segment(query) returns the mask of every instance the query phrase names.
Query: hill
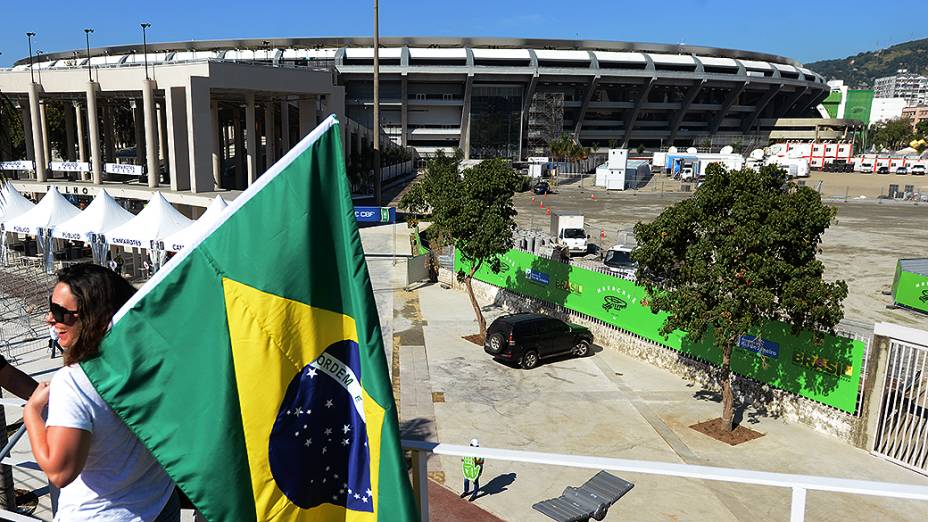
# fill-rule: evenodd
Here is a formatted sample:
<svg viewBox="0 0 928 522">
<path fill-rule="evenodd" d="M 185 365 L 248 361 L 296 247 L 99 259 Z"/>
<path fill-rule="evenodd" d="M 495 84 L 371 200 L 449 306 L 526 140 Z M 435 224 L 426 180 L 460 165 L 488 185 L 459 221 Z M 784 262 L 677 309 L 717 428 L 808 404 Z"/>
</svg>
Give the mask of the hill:
<svg viewBox="0 0 928 522">
<path fill-rule="evenodd" d="M 845 84 L 853 88 L 872 88 L 874 80 L 880 77 L 893 75 L 900 69 L 907 69 L 911 72 L 925 75 L 928 74 L 928 39 L 922 39 L 899 44 L 882 50 L 861 53 L 842 59 L 826 60 L 805 64 L 808 68 L 825 76 L 827 80 L 836 79 L 844 80 Z"/>
</svg>

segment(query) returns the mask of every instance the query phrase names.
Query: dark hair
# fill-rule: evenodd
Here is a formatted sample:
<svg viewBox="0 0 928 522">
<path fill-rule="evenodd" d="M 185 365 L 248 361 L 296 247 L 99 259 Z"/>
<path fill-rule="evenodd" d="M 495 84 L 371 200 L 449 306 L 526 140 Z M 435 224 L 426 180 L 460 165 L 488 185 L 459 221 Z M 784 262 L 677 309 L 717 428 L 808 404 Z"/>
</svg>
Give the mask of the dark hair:
<svg viewBox="0 0 928 522">
<path fill-rule="evenodd" d="M 64 352 L 64 364 L 69 365 L 91 359 L 99 354 L 99 345 L 108 330 L 111 321 L 116 312 L 126 303 L 136 290 L 130 283 L 110 269 L 90 263 L 81 263 L 57 271 L 58 282 L 68 285 L 77 302 L 77 310 L 82 326 L 81 332 L 74 345 Z"/>
</svg>

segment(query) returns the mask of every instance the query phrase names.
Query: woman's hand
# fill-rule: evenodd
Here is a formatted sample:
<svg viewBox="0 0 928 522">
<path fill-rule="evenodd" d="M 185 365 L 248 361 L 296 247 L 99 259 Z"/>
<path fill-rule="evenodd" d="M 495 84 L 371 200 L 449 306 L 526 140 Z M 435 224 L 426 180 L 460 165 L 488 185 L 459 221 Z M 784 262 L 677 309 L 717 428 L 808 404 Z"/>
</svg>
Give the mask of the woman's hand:
<svg viewBox="0 0 928 522">
<path fill-rule="evenodd" d="M 49 382 L 40 382 L 29 398 L 26 404 L 26 408 L 41 415 L 41 413 L 48 403 L 49 399 Z"/>
</svg>

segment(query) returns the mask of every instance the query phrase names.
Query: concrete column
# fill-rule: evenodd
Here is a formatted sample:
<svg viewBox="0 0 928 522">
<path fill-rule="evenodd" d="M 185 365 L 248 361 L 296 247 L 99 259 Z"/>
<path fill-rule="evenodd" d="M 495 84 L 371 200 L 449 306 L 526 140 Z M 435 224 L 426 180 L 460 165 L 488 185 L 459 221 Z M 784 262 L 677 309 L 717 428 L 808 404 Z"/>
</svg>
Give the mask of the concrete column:
<svg viewBox="0 0 928 522">
<path fill-rule="evenodd" d="M 31 112 L 28 104 L 21 107 L 21 113 L 24 139 L 25 143 L 26 159 L 29 161 L 34 161 L 35 157 L 35 152 L 33 138 L 33 130 L 31 120 Z"/>
<path fill-rule="evenodd" d="M 87 101 L 88 139 L 90 147 L 92 166 L 92 178 L 95 185 L 102 185 L 103 167 L 103 159 L 101 155 L 98 126 L 97 97 L 96 99 L 97 83 L 90 81 L 87 85 L 86 91 Z"/>
<path fill-rule="evenodd" d="M 408 94 L 407 79 L 404 75 L 401 81 L 401 146 L 406 147 L 408 144 L 407 140 L 408 132 Z"/>
<path fill-rule="evenodd" d="M 43 144 L 44 160 L 46 164 L 51 160 L 51 153 L 50 142 L 48 138 L 47 109 L 46 102 L 45 100 L 40 100 L 40 110 L 41 132 Z"/>
<path fill-rule="evenodd" d="M 141 165 L 145 164 L 145 157 L 144 153 L 145 147 L 145 133 L 143 109 L 138 100 L 132 100 L 132 110 L 134 129 L 136 156 L 136 164 Z"/>
<path fill-rule="evenodd" d="M 266 143 L 265 150 L 265 171 L 269 169 L 276 161 L 276 144 L 275 129 L 274 106 L 271 102 L 264 104 L 264 117 L 265 139 Z"/>
<path fill-rule="evenodd" d="M 245 132 L 246 144 L 247 178 L 249 186 L 257 179 L 257 160 L 256 156 L 257 146 L 256 118 L 255 109 L 255 98 L 254 93 L 247 93 L 245 97 L 246 99 L 246 127 Z"/>
<path fill-rule="evenodd" d="M 234 160 L 236 169 L 235 176 L 235 184 L 238 188 L 247 183 L 245 153 L 244 154 L 245 145 L 242 129 L 241 114 L 240 108 L 237 103 L 233 108 L 232 117 L 232 141 L 234 145 Z"/>
<path fill-rule="evenodd" d="M 176 191 L 189 190 L 191 176 L 188 163 L 190 156 L 188 146 L 188 135 L 187 126 L 188 116 L 186 111 L 187 97 L 184 87 L 165 88 L 165 105 L 168 149 L 167 158 L 171 190 Z"/>
<path fill-rule="evenodd" d="M 28 92 L 33 146 L 36 177 L 37 181 L 44 182 L 46 179 L 46 170 L 47 166 L 44 151 L 44 138 L 42 134 L 44 127 L 41 120 L 41 112 L 39 101 L 38 85 L 30 82 Z"/>
<path fill-rule="evenodd" d="M 80 102 L 75 102 L 71 105 L 73 106 L 74 116 L 76 122 L 76 126 L 78 147 L 78 162 L 87 162 L 87 155 L 84 132 L 83 117 Z M 86 182 L 89 178 L 89 173 L 85 171 L 81 173 L 81 180 Z"/>
<path fill-rule="evenodd" d="M 187 113 L 188 145 L 190 165 L 190 184 L 192 192 L 196 193 L 214 191 L 215 185 L 212 173 L 211 154 L 216 139 L 212 131 L 210 103 L 210 91 L 206 78 L 190 77 L 187 92 Z"/>
<path fill-rule="evenodd" d="M 106 101 L 103 106 L 104 138 L 105 156 L 104 160 L 111 162 L 115 162 L 115 121 L 113 112 L 112 101 Z"/>
<path fill-rule="evenodd" d="M 300 99 L 298 103 L 299 113 L 299 129 L 300 139 L 301 139 L 308 135 L 317 125 L 316 116 L 316 98 L 309 98 L 307 99 Z"/>
<path fill-rule="evenodd" d="M 326 94 L 326 105 L 329 113 L 334 114 L 340 123 L 341 131 L 341 138 L 343 144 L 346 140 L 346 134 L 348 126 L 348 121 L 346 117 L 345 92 L 345 87 L 336 87 L 334 91 Z M 343 146 L 343 151 L 346 149 Z"/>
<path fill-rule="evenodd" d="M 143 109 L 144 134 L 146 146 L 146 162 L 148 174 L 148 187 L 153 188 L 158 187 L 160 180 L 160 171 L 158 145 L 158 137 L 155 119 L 155 111 L 153 95 L 153 91 L 155 87 L 153 80 L 145 79 L 142 86 L 143 102 Z"/>
<path fill-rule="evenodd" d="M 291 148 L 290 143 L 289 105 L 289 103 L 286 99 L 280 102 L 281 118 L 281 130 L 280 134 L 281 140 L 281 156 L 286 155 Z"/>
<path fill-rule="evenodd" d="M 221 177 L 221 166 L 222 152 L 220 149 L 220 141 L 224 141 L 224 129 L 220 129 L 219 122 L 219 109 L 217 100 L 210 103 L 211 109 L 211 116 L 212 134 L 216 138 L 212 150 L 211 158 L 212 164 L 212 171 L 214 182 L 217 188 L 222 188 Z"/>
<path fill-rule="evenodd" d="M 65 123 L 66 144 L 63 156 L 66 161 L 74 161 L 75 157 L 75 113 L 65 106 L 63 112 L 62 110 Z"/>
<path fill-rule="evenodd" d="M 162 101 L 157 104 L 157 117 L 159 138 L 158 142 L 159 146 L 159 156 L 164 165 L 166 170 L 168 169 L 169 155 L 167 143 L 167 127 L 165 101 Z"/>
</svg>

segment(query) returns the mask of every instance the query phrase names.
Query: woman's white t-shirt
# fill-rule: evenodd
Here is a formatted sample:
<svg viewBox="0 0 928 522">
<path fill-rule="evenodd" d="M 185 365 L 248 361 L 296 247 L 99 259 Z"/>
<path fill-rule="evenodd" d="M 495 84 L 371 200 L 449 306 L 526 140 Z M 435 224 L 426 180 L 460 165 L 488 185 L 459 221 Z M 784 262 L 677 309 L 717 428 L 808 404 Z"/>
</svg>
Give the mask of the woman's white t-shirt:
<svg viewBox="0 0 928 522">
<path fill-rule="evenodd" d="M 52 376 L 46 426 L 77 428 L 91 433 L 91 442 L 86 462 L 78 477 L 61 490 L 55 521 L 139 521 L 146 522 L 155 520 L 168 501 L 174 489 L 174 484 L 151 454 L 100 397 L 79 365 L 63 366 Z"/>
</svg>

